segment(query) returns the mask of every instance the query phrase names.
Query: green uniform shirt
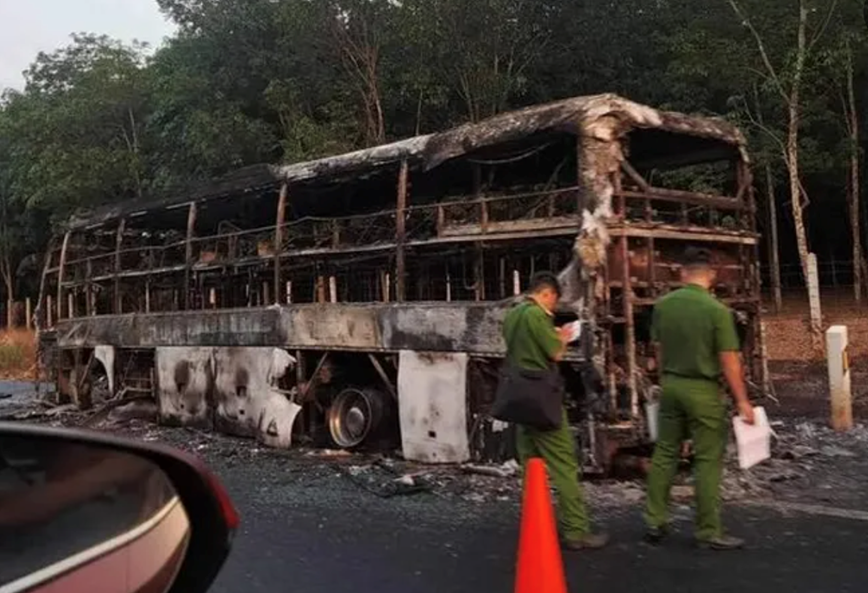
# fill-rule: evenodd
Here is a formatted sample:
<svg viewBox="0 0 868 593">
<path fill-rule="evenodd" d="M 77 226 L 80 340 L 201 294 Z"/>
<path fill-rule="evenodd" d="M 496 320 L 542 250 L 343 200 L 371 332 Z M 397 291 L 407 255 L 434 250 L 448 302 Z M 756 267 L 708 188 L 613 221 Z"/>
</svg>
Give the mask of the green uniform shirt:
<svg viewBox="0 0 868 593">
<path fill-rule="evenodd" d="M 503 326 L 503 335 L 507 345 L 507 357 L 518 366 L 530 370 L 546 370 L 561 348 L 561 342 L 555 329 L 552 317 L 545 310 L 532 300 L 528 300 L 513 307 L 506 315 Z"/>
<path fill-rule="evenodd" d="M 728 308 L 701 286 L 688 285 L 666 295 L 657 301 L 653 310 L 652 340 L 661 346 L 661 364 L 662 374 L 687 378 L 717 381 L 722 373 L 718 356 L 721 352 L 741 350 L 732 315 Z"/>
</svg>

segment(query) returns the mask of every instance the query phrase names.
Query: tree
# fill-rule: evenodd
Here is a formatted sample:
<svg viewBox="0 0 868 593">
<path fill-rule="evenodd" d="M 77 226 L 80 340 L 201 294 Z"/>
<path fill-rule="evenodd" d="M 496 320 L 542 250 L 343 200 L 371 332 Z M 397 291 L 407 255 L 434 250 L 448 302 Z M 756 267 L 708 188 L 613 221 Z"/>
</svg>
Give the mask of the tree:
<svg viewBox="0 0 868 593">
<path fill-rule="evenodd" d="M 823 13 L 824 18 L 809 35 L 809 23 L 812 11 L 808 0 L 799 0 L 795 28 L 795 43 L 781 47 L 780 58 L 786 68 L 775 65 L 764 36 L 738 0 L 726 0 L 738 18 L 750 32 L 754 40 L 758 56 L 761 62 L 766 84 L 779 98 L 786 111 L 787 125 L 785 140 L 780 139 L 775 132 L 767 129 L 767 134 L 779 143 L 782 157 L 788 171 L 790 200 L 802 274 L 809 286 L 815 280 L 809 275 L 808 264 L 810 250 L 805 227 L 804 210 L 808 203 L 808 196 L 800 172 L 800 154 L 799 137 L 802 120 L 804 99 L 802 95 L 808 61 L 812 56 L 817 44 L 822 38 L 837 7 L 837 0 L 831 0 L 827 9 Z M 815 347 L 821 347 L 822 324 L 818 311 L 811 307 L 811 333 Z M 775 26 L 780 27 L 781 21 L 774 19 Z"/>
<path fill-rule="evenodd" d="M 75 35 L 71 45 L 51 54 L 40 54 L 26 74 L 27 85 L 25 93 L 13 93 L 7 96 L 4 110 L 8 118 L 8 133 L 14 140 L 10 148 L 11 190 L 17 199 L 35 207 L 46 206 L 61 216 L 77 207 L 118 198 L 141 196 L 145 192 L 146 157 L 143 153 L 143 123 L 147 114 L 147 101 L 142 87 L 143 47 L 124 46 L 108 38 L 90 35 Z"/>
<path fill-rule="evenodd" d="M 826 237 L 853 234 L 853 260 L 862 252 L 861 146 L 862 106 L 859 90 L 868 80 L 861 0 L 599 0 L 593 3 L 557 0 L 157 0 L 164 13 L 178 24 L 178 33 L 150 58 L 139 45 L 125 45 L 98 35 L 75 35 L 67 48 L 35 57 L 24 91 L 8 94 L 0 105 L 2 160 L 4 250 L 11 262 L 45 247 L 48 214 L 56 221 L 81 206 L 184 191 L 186 187 L 250 164 L 307 160 L 477 120 L 508 109 L 583 94 L 615 92 L 655 106 L 727 117 L 746 131 L 770 215 L 764 232 L 772 237 L 769 252 L 776 295 L 780 293 L 776 260 L 804 262 L 811 248 L 828 258 L 840 243 Z M 853 268 L 857 286 L 868 279 L 860 264 Z M 23 246 L 18 229 L 38 244 Z M 776 238 L 777 207 L 781 213 L 780 242 Z M 835 214 L 849 214 L 847 224 L 834 221 Z M 696 177 L 679 181 L 694 186 L 704 181 Z"/>
<path fill-rule="evenodd" d="M 13 327 L 13 304 L 15 300 L 15 273 L 19 255 L 17 246 L 22 238 L 20 234 L 20 228 L 14 224 L 15 220 L 13 209 L 8 191 L 0 190 L 0 273 L 6 298 L 6 310 L 7 314 L 6 327 Z"/>
<path fill-rule="evenodd" d="M 860 0 L 839 0 L 839 9 L 830 28 L 830 36 L 836 40 L 822 55 L 822 66 L 826 69 L 833 88 L 837 90 L 835 99 L 838 103 L 845 133 L 845 148 L 842 155 L 848 164 L 845 184 L 852 242 L 853 290 L 856 303 L 861 304 L 863 283 L 867 280 L 865 272 L 866 264 L 862 249 L 861 206 L 861 161 L 860 132 L 861 120 L 855 91 L 859 54 L 866 46 L 865 24 L 862 20 L 862 12 L 866 4 Z"/>
<path fill-rule="evenodd" d="M 847 187 L 849 210 L 853 248 L 853 258 L 854 298 L 857 304 L 861 304 L 863 277 L 863 269 L 865 265 L 861 244 L 860 219 L 861 215 L 860 198 L 861 194 L 860 175 L 860 149 L 859 145 L 860 135 L 860 123 L 854 87 L 855 71 L 853 51 L 854 42 L 846 38 L 844 45 L 845 92 L 842 97 L 842 107 L 849 140 L 849 171 Z"/>
<path fill-rule="evenodd" d="M 154 145 L 151 162 L 154 189 L 157 193 L 174 190 L 222 174 L 251 163 L 279 160 L 281 151 L 277 133 L 277 119 L 265 101 L 265 94 L 274 75 L 272 64 L 277 61 L 277 50 L 280 39 L 277 3 L 260 0 L 245 2 L 219 0 L 215 2 L 190 2 L 159 1 L 161 8 L 178 21 L 180 32 L 155 54 L 146 72 L 146 83 L 151 104 L 151 113 L 147 121 L 147 132 Z"/>
<path fill-rule="evenodd" d="M 7 317 L 6 322 L 7 328 L 13 324 L 13 305 L 19 295 L 18 271 L 21 263 L 26 257 L 40 249 L 47 236 L 46 226 L 40 224 L 29 215 L 24 204 L 14 199 L 11 181 L 11 162 L 14 137 L 10 133 L 10 119 L 4 111 L 0 111 L 0 280 L 2 284 L 0 291 L 5 297 Z M 35 296 L 29 290 L 27 296 Z"/>
<path fill-rule="evenodd" d="M 364 134 L 366 147 L 381 144 L 386 141 L 386 125 L 381 88 L 381 60 L 385 42 L 391 32 L 392 14 L 398 8 L 386 0 L 333 0 L 326 5 L 327 27 L 340 60 L 348 77 L 354 82 L 363 106 Z"/>
<path fill-rule="evenodd" d="M 416 31 L 429 63 L 434 65 L 442 79 L 447 80 L 462 102 L 466 119 L 476 121 L 501 112 L 517 98 L 527 93 L 530 86 L 529 73 L 541 62 L 552 39 L 552 28 L 558 3 L 540 2 L 533 0 L 409 0 L 401 5 L 418 24 Z"/>
</svg>

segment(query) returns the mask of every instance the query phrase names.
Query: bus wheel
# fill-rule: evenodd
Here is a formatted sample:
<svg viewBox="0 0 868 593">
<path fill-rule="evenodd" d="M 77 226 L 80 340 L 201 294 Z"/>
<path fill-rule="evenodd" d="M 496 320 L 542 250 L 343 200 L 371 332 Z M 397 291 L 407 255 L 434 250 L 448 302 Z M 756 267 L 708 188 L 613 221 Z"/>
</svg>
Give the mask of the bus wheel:
<svg viewBox="0 0 868 593">
<path fill-rule="evenodd" d="M 375 389 L 350 387 L 340 392 L 333 400 L 327 412 L 327 423 L 332 440 L 341 448 L 350 449 L 356 448 L 378 437 L 384 424 L 389 416 L 391 400 L 389 396 Z"/>
</svg>

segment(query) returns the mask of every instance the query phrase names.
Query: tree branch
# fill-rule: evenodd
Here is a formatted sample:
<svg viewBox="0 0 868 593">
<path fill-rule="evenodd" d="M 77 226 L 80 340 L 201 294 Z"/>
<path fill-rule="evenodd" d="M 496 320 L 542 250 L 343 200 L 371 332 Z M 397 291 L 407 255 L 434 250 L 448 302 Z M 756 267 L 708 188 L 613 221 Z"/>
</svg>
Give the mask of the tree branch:
<svg viewBox="0 0 868 593">
<path fill-rule="evenodd" d="M 782 138 L 773 130 L 753 116 L 750 108 L 747 103 L 747 99 L 743 99 L 745 113 L 750 121 L 751 125 L 761 131 L 777 144 L 779 149 L 781 150 L 782 155 L 786 155 L 786 146 Z"/>
<path fill-rule="evenodd" d="M 753 24 L 740 7 L 735 0 L 727 0 L 734 11 L 736 15 L 749 30 L 754 38 L 762 60 L 768 72 L 770 77 L 776 85 L 778 91 L 786 104 L 789 105 L 790 99 L 785 90 L 775 69 L 770 60 L 761 36 Z"/>
<path fill-rule="evenodd" d="M 829 10 L 821 27 L 813 37 L 808 46 L 807 52 L 810 52 L 825 32 L 831 23 L 832 17 L 837 7 L 838 0 L 832 0 Z"/>
</svg>

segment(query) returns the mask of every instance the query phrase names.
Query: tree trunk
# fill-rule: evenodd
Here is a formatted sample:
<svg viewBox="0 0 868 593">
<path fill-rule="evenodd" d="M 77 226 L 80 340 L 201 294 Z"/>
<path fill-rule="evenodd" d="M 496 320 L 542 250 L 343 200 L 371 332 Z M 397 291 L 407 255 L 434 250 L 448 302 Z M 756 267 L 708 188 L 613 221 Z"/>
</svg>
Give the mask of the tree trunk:
<svg viewBox="0 0 868 593">
<path fill-rule="evenodd" d="M 370 37 L 371 24 L 364 20 L 367 15 L 354 15 L 361 29 L 356 31 L 354 22 L 348 23 L 344 22 L 339 15 L 331 14 L 331 28 L 336 46 L 347 75 L 356 80 L 366 119 L 365 140 L 367 146 L 379 145 L 385 142 L 385 119 L 379 83 L 379 43 Z"/>
<path fill-rule="evenodd" d="M 374 103 L 376 127 L 375 130 L 375 145 L 379 145 L 384 144 L 386 140 L 385 119 L 380 90 L 379 85 L 379 76 L 377 72 L 377 58 L 374 58 L 369 71 L 370 81 L 369 85 L 373 103 Z"/>
<path fill-rule="evenodd" d="M 15 299 L 12 266 L 9 255 L 4 248 L 2 255 L 2 261 L 0 261 L 0 273 L 5 287 L 6 297 L 6 325 L 8 329 L 12 329 L 14 324 L 14 317 L 13 306 Z"/>
<path fill-rule="evenodd" d="M 799 164 L 799 134 L 801 110 L 800 99 L 807 49 L 806 28 L 808 16 L 808 11 L 805 0 L 800 0 L 797 53 L 792 85 L 788 100 L 788 129 L 785 156 L 788 168 L 790 197 L 799 257 L 804 277 L 810 294 L 813 281 L 808 271 L 808 263 L 809 249 L 804 221 L 803 201 L 807 196 L 803 195 Z M 822 321 L 812 307 L 810 322 L 812 342 L 815 348 L 822 348 Z"/>
<path fill-rule="evenodd" d="M 767 193 L 768 216 L 769 232 L 768 241 L 769 261 L 775 313 L 779 313 L 782 309 L 782 295 L 781 276 L 779 254 L 779 244 L 776 197 L 774 186 L 774 181 L 770 163 L 765 163 L 765 170 Z"/>
<path fill-rule="evenodd" d="M 847 117 L 851 148 L 850 158 L 849 185 L 850 198 L 849 203 L 853 252 L 854 299 L 857 305 L 861 304 L 863 276 L 863 259 L 861 241 L 860 216 L 860 189 L 859 125 L 854 86 L 854 72 L 851 47 L 848 42 L 846 51 L 847 85 Z"/>
<path fill-rule="evenodd" d="M 132 107 L 128 107 L 128 113 L 130 124 L 132 141 L 131 150 L 133 154 L 134 164 L 133 172 L 135 179 L 137 196 L 141 199 L 143 196 L 143 186 L 141 172 L 141 159 L 136 119 Z"/>
<path fill-rule="evenodd" d="M 11 255 L 12 243 L 9 234 L 7 196 L 3 195 L 0 199 L 0 231 L 0 275 L 5 286 L 6 298 L 6 325 L 8 329 L 12 329 L 13 320 L 14 285 L 13 278 L 14 274 Z"/>
<path fill-rule="evenodd" d="M 768 224 L 768 246 L 770 273 L 775 314 L 782 310 L 782 294 L 779 247 L 777 208 L 774 181 L 770 162 L 766 161 L 764 166 L 765 172 Z M 756 87 L 754 87 L 754 97 L 757 113 L 757 120 L 761 126 L 764 126 L 762 107 Z"/>
</svg>

